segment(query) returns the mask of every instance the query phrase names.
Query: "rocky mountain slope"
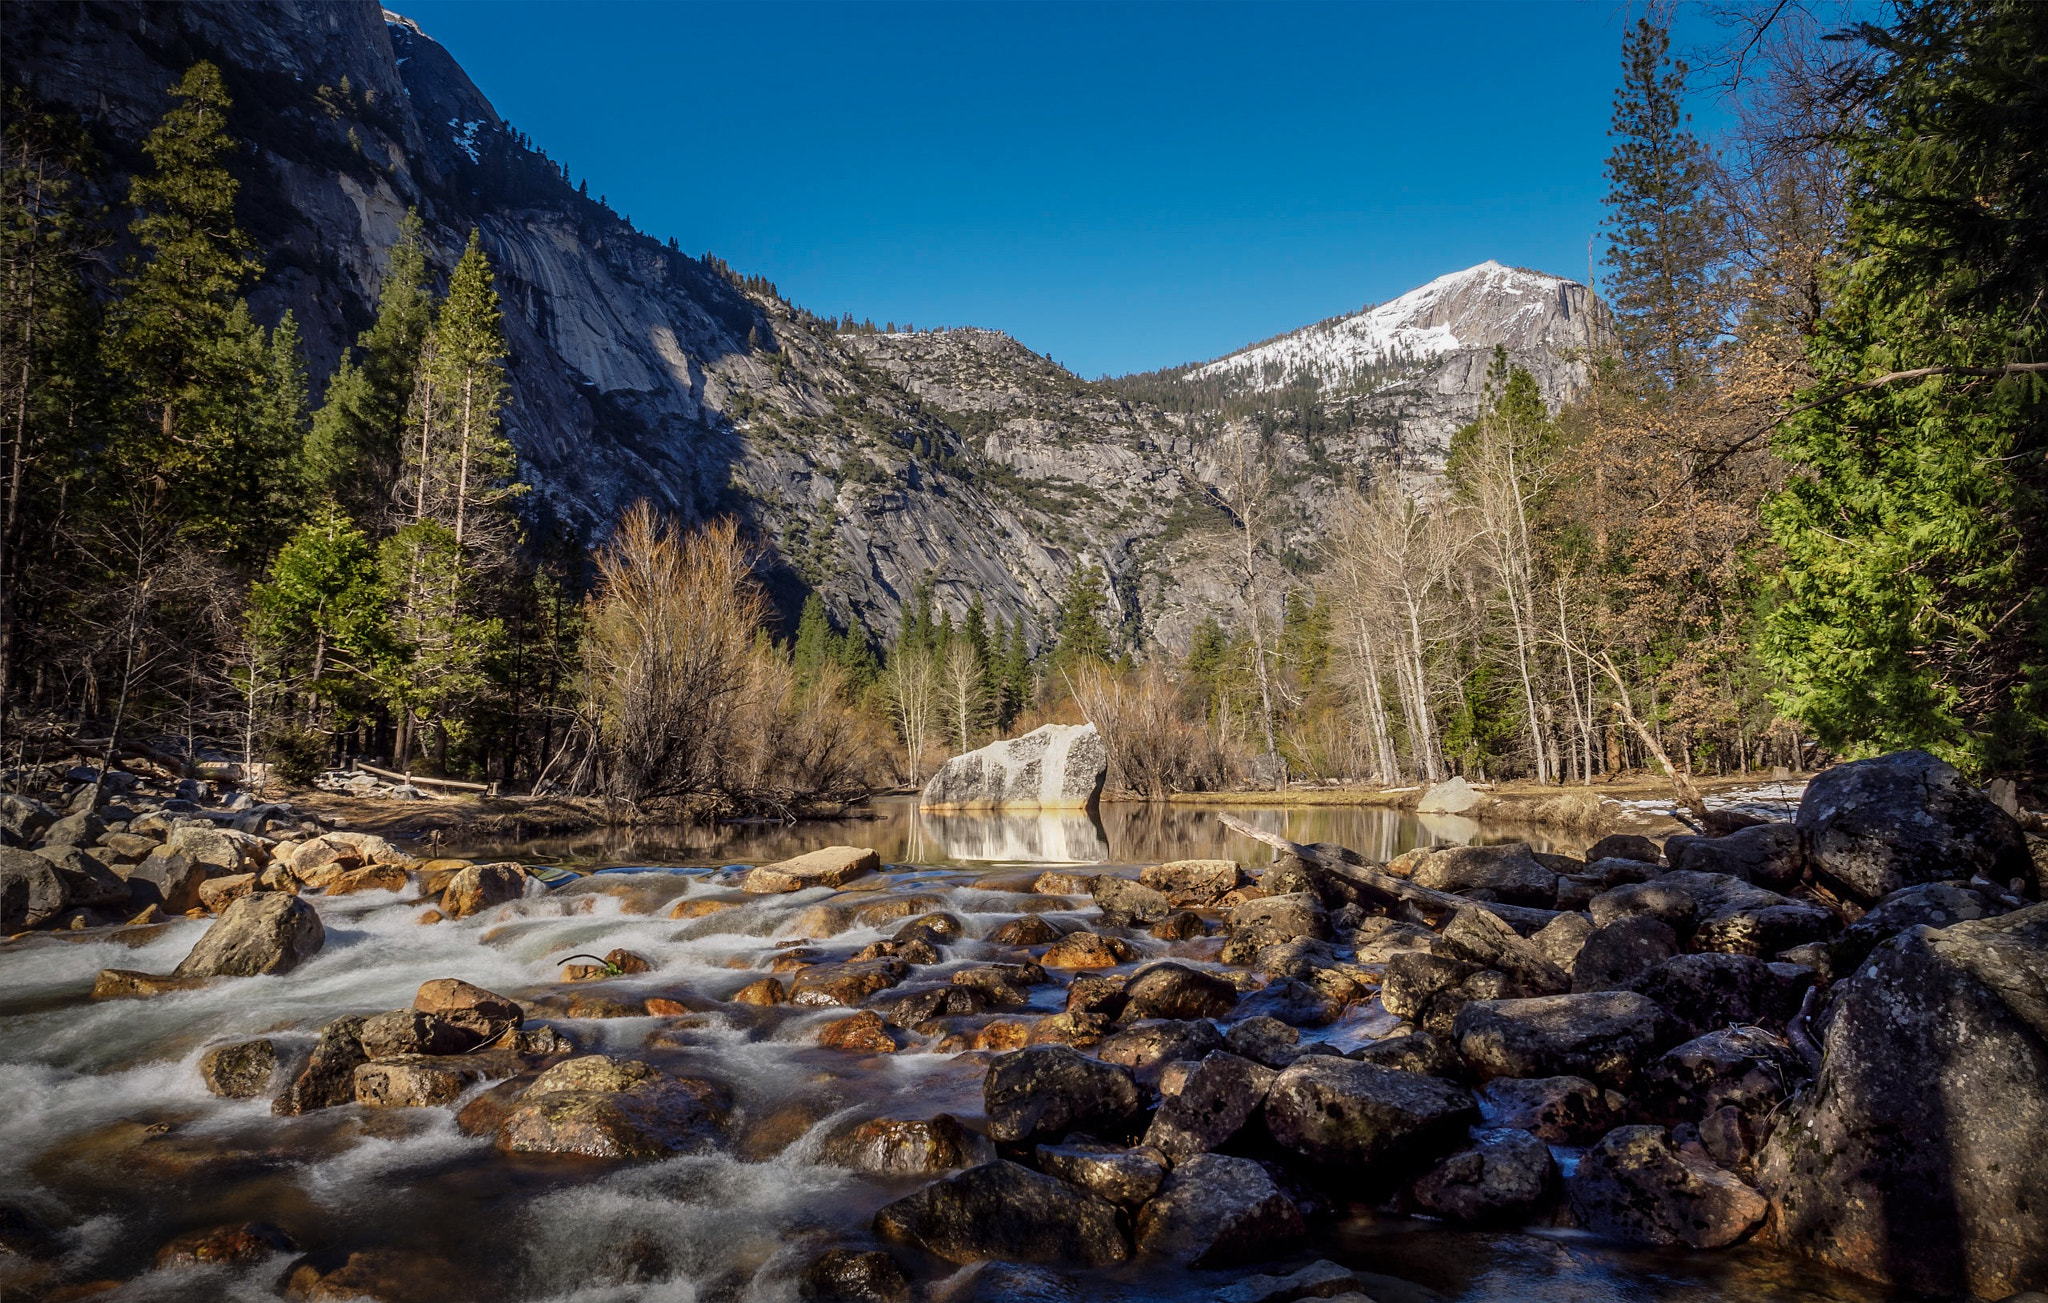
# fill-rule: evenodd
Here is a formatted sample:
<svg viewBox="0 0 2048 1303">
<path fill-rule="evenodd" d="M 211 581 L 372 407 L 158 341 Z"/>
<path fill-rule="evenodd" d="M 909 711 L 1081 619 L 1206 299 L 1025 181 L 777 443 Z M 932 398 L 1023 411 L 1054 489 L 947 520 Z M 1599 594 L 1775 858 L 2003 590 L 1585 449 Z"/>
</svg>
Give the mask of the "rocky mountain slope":
<svg viewBox="0 0 2048 1303">
<path fill-rule="evenodd" d="M 507 419 L 538 533 L 598 537 L 625 506 L 645 495 L 688 521 L 728 512 L 747 518 L 769 549 L 764 571 L 786 611 L 815 586 L 838 618 L 886 635 L 922 577 L 956 613 L 980 594 L 995 618 L 1027 620 L 1037 640 L 1070 571 L 1091 560 L 1111 575 L 1114 610 L 1130 637 L 1182 647 L 1195 619 L 1230 596 L 1201 554 L 1230 525 L 1212 490 L 1208 449 L 1229 414 L 1137 400 L 1119 386 L 1083 381 L 995 331 L 844 334 L 710 256 L 693 257 L 635 230 L 506 124 L 450 56 L 415 25 L 364 0 L 81 4 L 34 0 L 12 5 L 1 51 L 6 79 L 86 120 L 111 164 L 102 190 L 117 218 L 140 141 L 168 105 L 165 89 L 197 58 L 218 62 L 237 105 L 231 128 L 252 146 L 241 166 L 243 216 L 269 267 L 251 302 L 265 322 L 291 308 L 304 331 L 316 386 L 371 314 L 382 258 L 407 207 L 418 207 L 444 271 L 475 226 L 498 272 L 512 357 Z M 1293 511 L 1270 565 L 1309 563 L 1324 515 L 1352 487 L 1389 468 L 1417 478 L 1438 469 L 1451 431 L 1475 412 L 1493 344 L 1506 344 L 1558 400 L 1584 381 L 1579 357 L 1594 327 L 1582 286 L 1487 264 L 1355 317 L 1319 325 L 1203 367 L 1247 392 L 1303 372 L 1325 382 L 1306 402 L 1344 414 L 1336 435 L 1268 420 L 1270 444 L 1291 486 Z"/>
</svg>

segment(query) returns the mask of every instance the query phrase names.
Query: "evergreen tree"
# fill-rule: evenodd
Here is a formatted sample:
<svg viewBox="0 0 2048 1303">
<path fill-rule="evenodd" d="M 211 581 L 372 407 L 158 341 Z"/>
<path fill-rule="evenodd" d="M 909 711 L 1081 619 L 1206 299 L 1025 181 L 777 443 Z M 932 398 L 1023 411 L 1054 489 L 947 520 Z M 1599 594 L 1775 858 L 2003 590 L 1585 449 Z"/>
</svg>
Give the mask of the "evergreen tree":
<svg viewBox="0 0 2048 1303">
<path fill-rule="evenodd" d="M 400 463 L 403 428 L 434 309 L 421 222 L 416 210 L 409 210 L 387 255 L 374 325 L 359 335 L 360 363 L 346 350 L 329 382 L 308 443 L 304 470 L 309 487 L 363 511 L 381 510 L 388 500 Z"/>
<path fill-rule="evenodd" d="M 1089 662 L 1108 663 L 1112 654 L 1109 636 L 1101 621 L 1101 614 L 1108 602 L 1103 589 L 1103 573 L 1099 567 L 1091 563 L 1071 571 L 1060 605 L 1055 657 L 1061 665 L 1070 667 Z"/>
<path fill-rule="evenodd" d="M 1000 692 L 997 725 L 1007 733 L 1033 695 L 1032 673 L 1023 619 L 1021 615 L 1011 626 L 1004 648 L 998 672 Z"/>
<path fill-rule="evenodd" d="M 268 449 L 248 443 L 269 433 L 248 418 L 252 377 L 249 359 L 255 332 L 239 293 L 261 269 L 233 213 L 238 185 L 225 164 L 238 145 L 225 129 L 229 102 L 217 67 L 202 60 L 170 91 L 175 103 L 142 147 L 153 166 L 131 182 L 132 232 L 140 251 L 124 284 L 117 317 L 116 365 L 130 387 L 135 418 L 109 448 L 120 483 L 114 494 L 149 494 L 189 530 L 221 544 L 241 538 L 255 506 L 246 496 L 248 467 L 262 463 Z"/>
<path fill-rule="evenodd" d="M 1725 224 L 1709 190 L 1711 164 L 1705 149 L 1689 129 L 1682 105 L 1688 68 L 1668 57 L 1669 31 L 1643 17 L 1623 42 L 1623 83 L 1616 95 L 1610 135 L 1617 141 L 1607 163 L 1608 296 L 1625 354 L 1640 372 L 1674 389 L 1703 374 L 1722 325 L 1716 272 L 1723 255 Z"/>
<path fill-rule="evenodd" d="M 792 666 L 799 682 L 806 685 L 815 681 L 820 670 L 833 658 L 833 632 L 822 600 L 816 592 L 807 595 L 800 616 L 791 654 Z"/>
<path fill-rule="evenodd" d="M 269 579 L 251 588 L 250 623 L 258 643 L 267 649 L 290 685 L 306 693 L 308 721 L 319 703 L 359 710 L 371 700 L 379 677 L 388 674 L 394 651 L 387 607 L 390 597 L 371 542 L 340 509 L 330 504 L 320 509 L 279 551 L 269 567 Z"/>
<path fill-rule="evenodd" d="M 1860 33 L 1883 56 L 1863 88 L 1874 117 L 1850 143 L 1855 179 L 1848 264 L 1834 277 L 1832 305 L 1807 351 L 1816 381 L 1780 434 L 1779 451 L 1805 468 L 1770 505 L 1766 519 L 1783 553 L 1784 600 L 1769 613 L 1766 655 L 1788 682 L 1783 705 L 1832 747 L 1847 752 L 1925 746 L 1975 771 L 2042 768 L 2048 754 L 2048 398 L 2048 324 L 2039 307 L 2048 295 L 2048 102 L 2048 9 L 2026 5 L 1965 6 L 1922 1 L 1900 5 L 1894 25 Z"/>
</svg>

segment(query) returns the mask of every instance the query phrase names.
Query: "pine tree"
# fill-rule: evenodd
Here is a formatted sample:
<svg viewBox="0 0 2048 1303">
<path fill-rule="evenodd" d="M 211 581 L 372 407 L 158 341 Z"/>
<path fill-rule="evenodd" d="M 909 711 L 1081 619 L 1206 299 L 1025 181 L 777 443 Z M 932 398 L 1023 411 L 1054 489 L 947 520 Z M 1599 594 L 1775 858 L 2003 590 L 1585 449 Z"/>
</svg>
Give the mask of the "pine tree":
<svg viewBox="0 0 2048 1303">
<path fill-rule="evenodd" d="M 480 246 L 480 232 L 473 228 L 465 251 L 450 278 L 448 295 L 439 308 L 434 327 L 434 360 L 441 373 L 439 386 L 448 406 L 454 475 L 452 532 L 458 549 L 470 543 L 473 530 L 488 509 L 506 501 L 513 491 L 505 486 L 517 464 L 512 448 L 501 432 L 499 414 L 503 399 L 503 369 L 506 353 L 501 312 L 489 264 Z"/>
<path fill-rule="evenodd" d="M 372 699 L 378 678 L 389 673 L 394 650 L 387 608 L 390 600 L 372 543 L 340 509 L 330 504 L 322 508 L 292 536 L 271 562 L 268 579 L 250 590 L 250 616 L 253 635 L 269 652 L 288 683 L 306 694 L 308 723 L 321 703 L 359 710 Z"/>
<path fill-rule="evenodd" d="M 308 487 L 345 503 L 360 512 L 381 511 L 388 500 L 400 464 L 402 432 L 434 309 L 420 219 L 416 210 L 409 210 L 387 255 L 375 323 L 358 336 L 361 364 L 346 350 L 330 380 L 306 447 L 305 472 Z"/>
<path fill-rule="evenodd" d="M 238 143 L 225 131 L 229 102 L 217 67 L 202 60 L 170 91 L 175 103 L 142 147 L 154 166 L 131 181 L 132 233 L 140 250 L 122 287 L 116 322 L 115 362 L 129 386 L 135 415 L 125 435 L 111 444 L 120 493 L 151 495 L 188 529 L 217 542 L 231 542 L 248 523 L 247 474 L 264 450 L 247 446 L 252 332 L 240 292 L 261 269 L 233 212 L 238 185 L 225 165 Z"/>
<path fill-rule="evenodd" d="M 998 673 L 1001 693 L 998 711 L 998 726 L 1007 733 L 1033 696 L 1032 674 L 1024 624 L 1021 615 L 1011 626 L 1005 645 Z"/>
<path fill-rule="evenodd" d="M 1108 603 L 1102 587 L 1104 577 L 1100 568 L 1091 563 L 1077 568 L 1070 573 L 1060 608 L 1055 658 L 1062 667 L 1074 667 L 1088 662 L 1108 663 L 1112 653 L 1109 636 L 1099 617 Z"/>
<path fill-rule="evenodd" d="M 1710 194 L 1710 157 L 1688 128 L 1682 104 L 1688 68 L 1668 57 L 1669 31 L 1644 18 L 1628 33 L 1623 50 L 1624 82 L 1616 94 L 1610 135 L 1617 141 L 1607 163 L 1608 296 L 1625 355 L 1639 371 L 1673 390 L 1702 375 L 1723 326 L 1717 277 L 1725 239 L 1725 223 Z"/>
<path fill-rule="evenodd" d="M 832 659 L 833 632 L 822 600 L 816 592 L 807 595 L 800 615 L 791 653 L 792 667 L 800 683 L 807 685 L 815 681 L 820 670 Z"/>
<path fill-rule="evenodd" d="M 1767 657 L 1788 683 L 1782 706 L 1838 751 L 1924 746 L 1976 772 L 2041 768 L 2048 763 L 2048 394 L 2048 378 L 2033 368 L 2048 358 L 2048 153 L 2040 148 L 2048 112 L 2048 11 L 2029 5 L 1964 6 L 1922 2 L 1900 5 L 1894 26 L 1861 31 L 1884 57 L 1862 90 L 1875 115 L 1849 146 L 1855 171 L 1849 261 L 1834 278 L 1832 304 L 1807 351 L 1817 381 L 1797 402 L 1810 409 L 1784 425 L 1778 451 L 1805 468 L 1769 506 L 1766 519 L 1783 553 L 1784 600 L 1768 615 Z M 1879 379 L 1931 367 L 1932 375 Z"/>
</svg>

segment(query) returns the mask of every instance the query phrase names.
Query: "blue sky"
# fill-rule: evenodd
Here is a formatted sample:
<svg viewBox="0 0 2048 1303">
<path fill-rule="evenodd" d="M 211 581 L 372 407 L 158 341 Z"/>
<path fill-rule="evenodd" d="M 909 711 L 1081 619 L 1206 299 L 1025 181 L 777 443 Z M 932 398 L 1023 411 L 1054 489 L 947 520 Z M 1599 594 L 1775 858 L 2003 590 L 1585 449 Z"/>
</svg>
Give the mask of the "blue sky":
<svg viewBox="0 0 2048 1303">
<path fill-rule="evenodd" d="M 785 296 L 815 311 L 903 323 L 994 326 L 1089 377 L 1201 360 L 1326 316 L 1390 298 L 1437 275 L 1491 258 L 1583 279 L 1600 212 L 1605 135 L 1626 9 L 1614 3 L 1255 5 L 538 3 L 415 0 L 402 10 L 451 51 L 503 115 L 643 230 L 774 280 Z"/>
</svg>

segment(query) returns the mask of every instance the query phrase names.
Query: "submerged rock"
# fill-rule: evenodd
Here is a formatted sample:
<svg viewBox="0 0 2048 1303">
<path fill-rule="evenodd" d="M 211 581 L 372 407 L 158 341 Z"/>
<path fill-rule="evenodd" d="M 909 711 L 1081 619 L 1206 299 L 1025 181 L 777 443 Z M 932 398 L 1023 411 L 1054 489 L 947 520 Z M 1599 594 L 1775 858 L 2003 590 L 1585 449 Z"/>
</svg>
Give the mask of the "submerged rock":
<svg viewBox="0 0 2048 1303">
<path fill-rule="evenodd" d="M 200 1266 L 245 1266 L 297 1251 L 298 1246 L 288 1234 L 276 1227 L 262 1222 L 246 1222 L 189 1232 L 176 1237 L 162 1246 L 155 1255 L 154 1264 L 157 1268 Z"/>
<path fill-rule="evenodd" d="M 956 1264 L 996 1259 L 1027 1263 L 1069 1263 L 1085 1266 L 1107 1266 L 1126 1260 L 1131 1253 L 1112 1203 L 1069 1183 L 1006 1161 L 995 1161 L 931 1184 L 877 1211 L 874 1231 L 886 1240 L 910 1244 Z"/>
<path fill-rule="evenodd" d="M 1475 1145 L 1450 1156 L 1414 1183 L 1411 1192 L 1416 1203 L 1427 1211 L 1453 1220 L 1469 1222 L 1505 1222 L 1519 1219 L 1541 1202 L 1550 1189 L 1555 1167 L 1548 1148 L 1539 1138 L 1520 1130 L 1498 1129 L 1480 1132 Z"/>
<path fill-rule="evenodd" d="M 279 1064 L 275 1043 L 265 1038 L 251 1041 L 215 1047 L 202 1056 L 199 1066 L 200 1074 L 210 1093 L 223 1098 L 251 1098 L 266 1093 Z"/>
</svg>

